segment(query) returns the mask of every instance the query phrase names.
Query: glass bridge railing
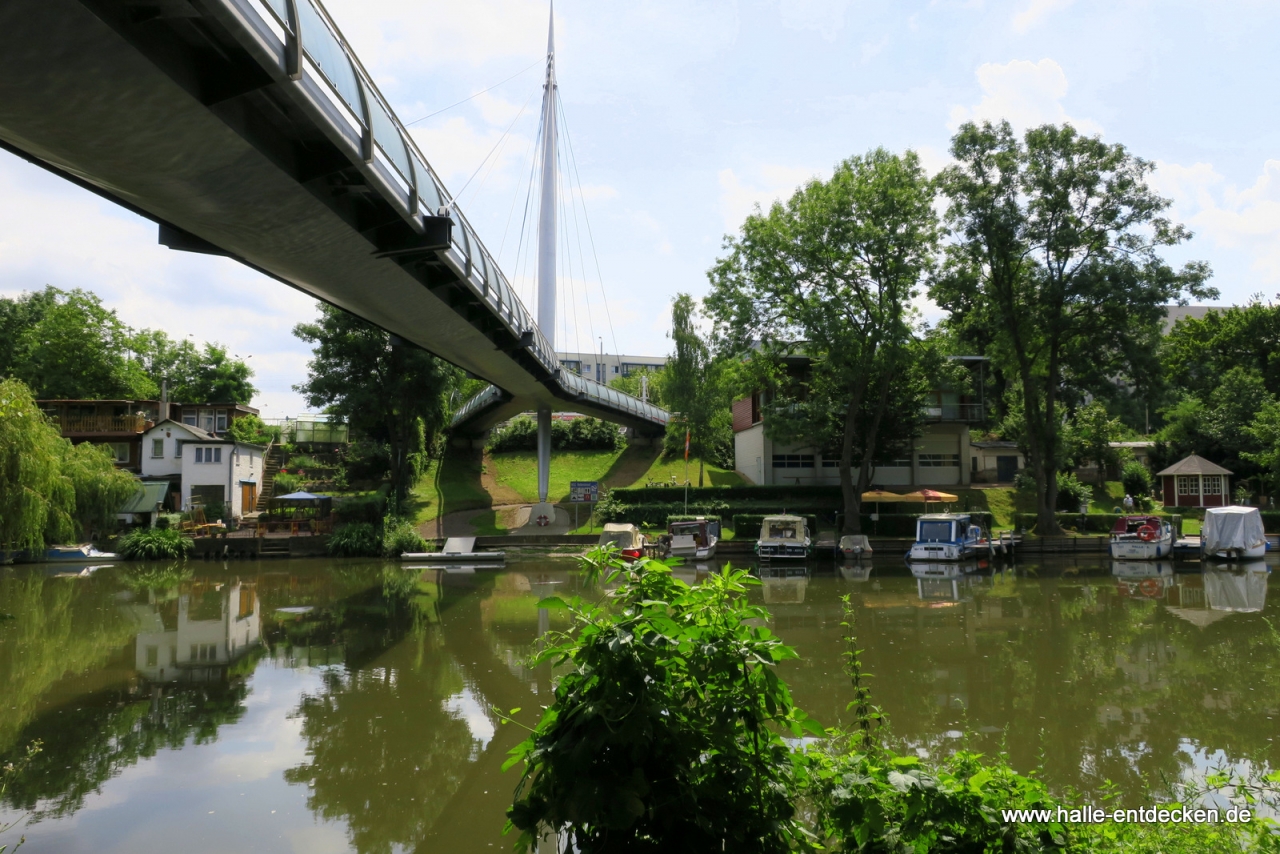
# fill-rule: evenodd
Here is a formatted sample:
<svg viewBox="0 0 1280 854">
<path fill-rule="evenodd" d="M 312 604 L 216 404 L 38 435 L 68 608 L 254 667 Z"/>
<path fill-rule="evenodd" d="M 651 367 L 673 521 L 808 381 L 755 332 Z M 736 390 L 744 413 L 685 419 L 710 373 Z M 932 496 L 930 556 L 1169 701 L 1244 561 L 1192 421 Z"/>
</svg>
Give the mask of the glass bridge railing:
<svg viewBox="0 0 1280 854">
<path fill-rule="evenodd" d="M 517 338 L 528 332 L 534 337 L 528 349 L 546 372 L 554 374 L 560 366 L 554 351 L 471 226 L 367 72 L 322 4 L 316 0 L 223 0 L 249 27 L 262 49 L 259 55 L 277 63 L 277 70 L 296 78 L 332 127 L 379 177 L 387 194 L 420 229 L 424 216 L 447 215 L 454 219 L 453 244 L 444 254 L 461 274 L 464 281 Z"/>
</svg>

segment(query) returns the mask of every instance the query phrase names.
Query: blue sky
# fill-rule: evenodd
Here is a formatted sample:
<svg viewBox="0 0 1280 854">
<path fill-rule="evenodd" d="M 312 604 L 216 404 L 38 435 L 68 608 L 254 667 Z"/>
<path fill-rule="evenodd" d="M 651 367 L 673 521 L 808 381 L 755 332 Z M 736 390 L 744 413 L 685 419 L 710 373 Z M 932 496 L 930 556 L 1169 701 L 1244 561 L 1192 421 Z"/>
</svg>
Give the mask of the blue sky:
<svg viewBox="0 0 1280 854">
<path fill-rule="evenodd" d="M 826 176 L 838 160 L 874 147 L 917 150 L 931 171 L 946 165 L 949 135 L 966 118 L 1007 118 L 1018 127 L 1068 120 L 1159 165 L 1152 180 L 1197 237 L 1170 258 L 1209 260 L 1225 303 L 1280 292 L 1280 54 L 1274 48 L 1280 5 L 1261 2 L 1090 2 L 1067 0 L 872 3 L 849 0 L 673 0 L 615 3 L 558 0 L 556 11 L 560 89 L 596 250 L 570 231 L 568 259 L 562 261 L 560 346 L 647 354 L 667 352 L 668 302 L 680 290 L 702 295 L 725 233 L 734 231 L 752 207 L 786 195 L 808 178 Z M 330 11 L 404 122 L 426 115 L 528 68 L 492 91 L 412 127 L 419 145 L 450 188 L 457 193 L 511 127 L 505 142 L 461 196 L 461 205 L 517 285 L 530 292 L 516 257 L 540 87 L 539 61 L 546 43 L 547 3 L 521 0 L 329 0 Z M 51 285 L 92 288 L 134 325 L 166 328 L 173 336 L 225 342 L 256 366 L 265 416 L 278 417 L 305 409 L 289 386 L 303 379 L 308 350 L 288 334 L 293 324 L 315 315 L 311 300 L 225 260 L 170 252 L 155 245 L 155 227 L 7 155 L 0 159 L 0 294 Z"/>
</svg>

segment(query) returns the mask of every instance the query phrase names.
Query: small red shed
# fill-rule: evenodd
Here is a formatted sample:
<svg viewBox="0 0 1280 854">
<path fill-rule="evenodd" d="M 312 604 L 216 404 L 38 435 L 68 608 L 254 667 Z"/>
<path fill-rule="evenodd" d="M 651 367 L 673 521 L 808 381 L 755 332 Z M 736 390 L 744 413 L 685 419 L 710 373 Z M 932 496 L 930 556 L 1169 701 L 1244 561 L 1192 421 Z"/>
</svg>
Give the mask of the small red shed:
<svg viewBox="0 0 1280 854">
<path fill-rule="evenodd" d="M 1230 488 L 1229 479 L 1232 472 L 1201 457 L 1193 454 L 1157 474 L 1162 480 L 1163 501 L 1166 507 L 1216 507 L 1230 505 Z"/>
</svg>

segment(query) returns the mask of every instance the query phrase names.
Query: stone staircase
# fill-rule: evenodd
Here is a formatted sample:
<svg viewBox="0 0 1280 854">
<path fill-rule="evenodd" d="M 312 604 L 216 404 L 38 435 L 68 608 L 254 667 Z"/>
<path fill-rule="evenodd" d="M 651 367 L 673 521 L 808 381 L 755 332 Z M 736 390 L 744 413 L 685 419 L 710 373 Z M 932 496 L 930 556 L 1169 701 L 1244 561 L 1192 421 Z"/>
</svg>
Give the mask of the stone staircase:
<svg viewBox="0 0 1280 854">
<path fill-rule="evenodd" d="M 284 465 L 284 455 L 280 445 L 272 444 L 268 449 L 264 459 L 264 469 L 255 509 L 258 513 L 265 511 L 267 501 L 274 495 L 274 479 Z"/>
</svg>

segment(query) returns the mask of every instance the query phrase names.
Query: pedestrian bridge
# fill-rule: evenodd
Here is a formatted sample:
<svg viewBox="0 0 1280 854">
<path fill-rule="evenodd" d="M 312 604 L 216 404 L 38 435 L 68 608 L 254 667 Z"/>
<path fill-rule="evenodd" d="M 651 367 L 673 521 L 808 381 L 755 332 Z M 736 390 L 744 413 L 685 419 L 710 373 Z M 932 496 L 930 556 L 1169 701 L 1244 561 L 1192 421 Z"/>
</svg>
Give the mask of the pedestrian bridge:
<svg viewBox="0 0 1280 854">
<path fill-rule="evenodd" d="M 458 411 L 454 426 L 478 431 L 523 409 L 571 409 L 657 435 L 669 419 L 663 410 L 567 371 L 494 260 L 317 0 L 5 0 L 0 5 L 0 146 L 159 223 L 160 242 L 174 249 L 228 256 L 326 302 L 341 307 L 493 384 Z"/>
</svg>

